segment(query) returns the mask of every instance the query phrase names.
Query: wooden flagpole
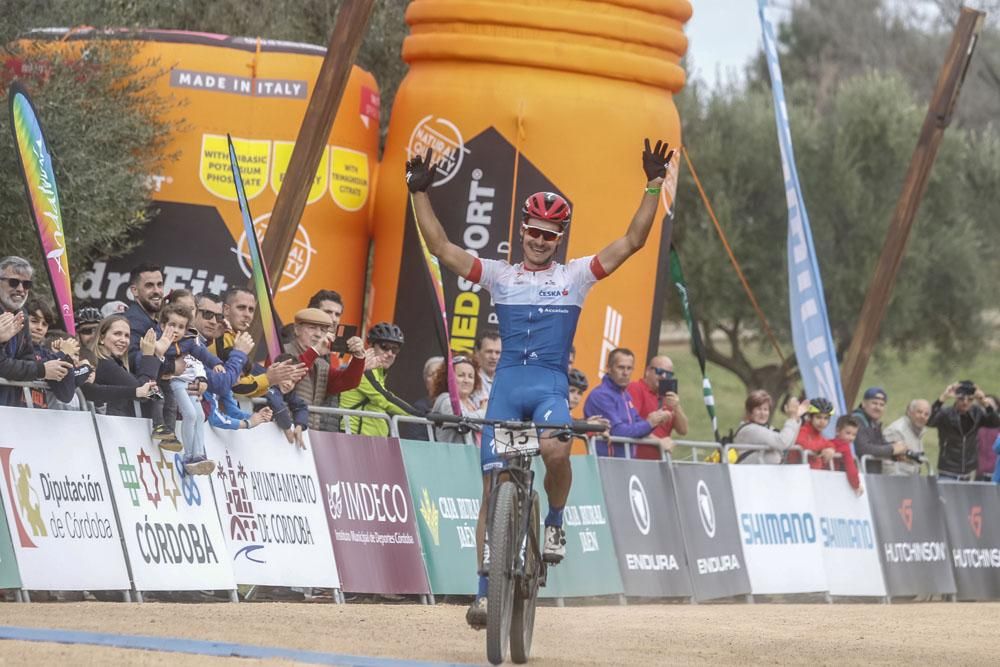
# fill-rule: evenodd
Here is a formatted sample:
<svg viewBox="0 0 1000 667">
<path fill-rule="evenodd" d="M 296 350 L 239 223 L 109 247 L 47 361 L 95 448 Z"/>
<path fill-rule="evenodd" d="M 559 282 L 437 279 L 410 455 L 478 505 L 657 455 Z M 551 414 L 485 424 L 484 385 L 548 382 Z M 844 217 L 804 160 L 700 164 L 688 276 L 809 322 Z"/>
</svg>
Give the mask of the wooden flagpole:
<svg viewBox="0 0 1000 667">
<path fill-rule="evenodd" d="M 851 343 L 842 366 L 842 383 L 847 406 L 854 404 L 867 365 L 874 347 L 901 264 L 908 238 L 927 184 L 944 132 L 949 124 L 984 21 L 985 13 L 963 7 L 933 93 L 931 100 L 878 261 L 874 271 Z"/>
</svg>

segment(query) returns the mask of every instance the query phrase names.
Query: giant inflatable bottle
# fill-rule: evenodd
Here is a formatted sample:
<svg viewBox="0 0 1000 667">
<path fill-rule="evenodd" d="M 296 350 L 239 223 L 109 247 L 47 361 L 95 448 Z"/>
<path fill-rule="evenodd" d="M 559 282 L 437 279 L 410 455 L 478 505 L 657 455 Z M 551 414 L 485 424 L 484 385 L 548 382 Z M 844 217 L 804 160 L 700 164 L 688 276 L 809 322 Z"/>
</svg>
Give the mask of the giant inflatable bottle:
<svg viewBox="0 0 1000 667">
<path fill-rule="evenodd" d="M 95 263 L 92 269 L 74 277 L 76 303 L 127 300 L 128 271 L 142 261 L 164 266 L 166 290 L 181 288 L 219 293 L 230 285 L 247 285 L 249 256 L 229 163 L 226 133 L 232 133 L 258 236 L 265 236 L 272 209 L 281 185 L 325 49 L 314 45 L 179 31 L 151 30 L 123 35 L 135 41 L 137 63 L 155 60 L 162 73 L 153 83 L 160 94 L 178 103 L 165 113 L 183 122 L 165 150 L 177 158 L 166 163 L 163 173 L 149 175 L 157 216 L 142 232 L 138 246 L 127 256 Z M 318 289 L 335 289 L 345 300 L 345 324 L 360 321 L 365 274 L 364 269 L 370 241 L 370 199 L 379 141 L 379 95 L 374 76 L 358 67 L 353 67 L 303 214 L 275 301 L 283 321 L 287 323 Z M 81 48 L 95 36 L 92 30 L 49 30 L 38 34 L 39 46 L 51 48 Z M 19 62 L 7 66 L 31 85 L 31 72 L 20 73 Z"/>
<path fill-rule="evenodd" d="M 680 124 L 672 95 L 683 87 L 686 75 L 678 63 L 688 45 L 682 28 L 693 12 L 689 0 L 412 0 L 405 17 L 412 31 L 403 44 L 403 57 L 411 66 L 396 95 L 380 172 L 375 208 L 374 320 L 394 320 L 405 330 L 407 343 L 392 373 L 394 388 L 413 398 L 423 393 L 420 368 L 428 356 L 442 353 L 441 337 L 435 333 L 437 307 L 423 261 L 404 182 L 404 160 L 431 147 L 440 159 L 430 197 L 451 241 L 483 257 L 520 261 L 519 212 L 526 195 L 541 190 L 558 192 L 570 201 L 575 212 L 557 260 L 594 254 L 625 231 L 642 196 L 645 180 L 640 164 L 643 137 L 666 138 L 674 147 L 680 143 Z M 627 346 L 635 351 L 640 365 L 658 337 L 660 322 L 656 285 L 666 279 L 666 248 L 661 247 L 661 208 L 646 247 L 589 294 L 576 333 L 576 364 L 595 383 L 609 349 Z M 488 294 L 444 269 L 444 285 L 452 350 L 470 350 L 477 333 L 496 319 Z"/>
</svg>

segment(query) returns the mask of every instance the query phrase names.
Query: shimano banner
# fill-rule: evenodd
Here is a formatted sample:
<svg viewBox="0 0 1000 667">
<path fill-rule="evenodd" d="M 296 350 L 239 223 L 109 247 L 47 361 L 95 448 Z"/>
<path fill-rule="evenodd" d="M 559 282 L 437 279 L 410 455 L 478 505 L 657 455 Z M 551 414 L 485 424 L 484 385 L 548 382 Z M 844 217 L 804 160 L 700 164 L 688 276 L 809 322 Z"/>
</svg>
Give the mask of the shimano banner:
<svg viewBox="0 0 1000 667">
<path fill-rule="evenodd" d="M 990 483 L 963 483 L 939 482 L 938 487 L 951 549 L 950 553 L 957 589 L 958 598 L 964 600 L 983 600 L 1000 598 L 1000 495 L 997 485 Z"/>
<path fill-rule="evenodd" d="M 389 594 L 428 593 L 429 589 L 415 523 L 415 513 L 398 440 L 328 432 L 310 431 L 311 442 L 339 574 L 343 590 L 350 592 Z"/>
<path fill-rule="evenodd" d="M 432 592 L 436 594 L 455 594 L 470 595 L 476 592 L 477 582 L 476 530 L 482 495 L 481 469 L 478 448 L 467 445 L 402 440 L 400 443 L 414 506 L 417 510 L 416 522 L 418 526 Z"/>
<path fill-rule="evenodd" d="M 598 463 L 625 594 L 642 597 L 686 597 L 692 595 L 691 583 L 683 547 L 683 541 L 674 491 L 668 463 L 610 458 L 599 458 Z"/>
<path fill-rule="evenodd" d="M 810 474 L 816 509 L 817 536 L 822 548 L 829 593 L 836 596 L 872 596 L 881 597 L 886 594 L 871 511 L 867 500 L 864 496 L 858 497 L 848 483 L 844 472 L 824 470 L 810 470 Z"/>
<path fill-rule="evenodd" d="M 206 450 L 218 466 L 213 478 L 215 502 L 222 524 L 228 558 L 232 563 L 237 584 L 338 588 L 340 584 L 326 517 L 327 506 L 323 501 L 312 451 L 312 440 L 307 436 L 304 450 L 289 444 L 278 427 L 272 423 L 248 430 L 206 429 Z"/>
<path fill-rule="evenodd" d="M 820 538 L 820 529 L 813 497 L 809 466 L 803 465 L 730 465 L 730 476 L 752 593 L 757 594 L 786 594 L 824 591 L 828 590 Z"/>
<path fill-rule="evenodd" d="M 764 47 L 772 85 L 777 131 L 781 155 L 789 219 L 789 228 L 787 244 L 790 316 L 796 358 L 807 396 L 826 397 L 834 403 L 835 413 L 843 414 L 845 409 L 839 369 L 829 323 L 819 267 L 803 197 L 797 174 L 787 108 L 784 94 L 774 24 L 766 17 L 767 0 L 758 0 Z M 832 436 L 832 422 L 826 434 Z"/>
<path fill-rule="evenodd" d="M 540 597 L 565 597 L 622 594 L 623 586 L 616 562 L 615 550 L 595 456 L 571 456 L 573 482 L 564 512 L 564 525 L 566 542 L 566 558 L 556 567 L 549 567 L 546 587 L 540 590 Z M 540 523 L 548 513 L 547 497 L 543 487 L 544 471 L 539 457 L 532 464 L 536 474 L 534 487 L 540 502 Z"/>
<path fill-rule="evenodd" d="M 730 465 L 691 464 L 679 463 L 673 465 L 673 470 L 682 527 L 695 598 L 699 601 L 748 594 L 751 590 L 743 555 L 729 475 Z"/>
<path fill-rule="evenodd" d="M 862 481 L 870 504 L 878 538 L 888 596 L 947 594 L 956 593 L 955 581 L 950 562 L 950 554 L 938 493 L 937 479 L 933 477 L 895 476 L 865 474 Z"/>
</svg>

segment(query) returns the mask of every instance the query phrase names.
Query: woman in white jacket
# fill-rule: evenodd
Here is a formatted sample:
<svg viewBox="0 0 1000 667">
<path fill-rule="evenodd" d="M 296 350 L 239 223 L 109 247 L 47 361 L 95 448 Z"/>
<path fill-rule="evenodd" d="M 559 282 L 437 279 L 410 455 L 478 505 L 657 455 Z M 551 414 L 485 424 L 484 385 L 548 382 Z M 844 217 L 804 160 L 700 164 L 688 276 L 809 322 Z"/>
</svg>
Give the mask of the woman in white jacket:
<svg viewBox="0 0 1000 667">
<path fill-rule="evenodd" d="M 773 403 L 771 396 L 765 390 L 754 390 L 748 396 L 745 403 L 745 416 L 734 434 L 733 445 L 751 445 L 768 447 L 767 449 L 739 450 L 738 462 L 750 464 L 781 464 L 786 451 L 795 444 L 799 429 L 801 418 L 808 407 L 808 401 L 799 402 L 798 398 L 790 397 L 784 406 L 785 423 L 779 432 L 769 425 Z"/>
</svg>

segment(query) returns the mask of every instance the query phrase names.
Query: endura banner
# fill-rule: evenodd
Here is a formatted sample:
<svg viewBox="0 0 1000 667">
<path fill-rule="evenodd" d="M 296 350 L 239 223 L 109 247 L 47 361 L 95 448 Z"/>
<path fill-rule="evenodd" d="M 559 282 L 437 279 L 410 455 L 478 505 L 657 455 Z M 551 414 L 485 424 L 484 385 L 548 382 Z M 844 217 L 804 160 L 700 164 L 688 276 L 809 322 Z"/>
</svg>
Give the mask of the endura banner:
<svg viewBox="0 0 1000 667">
<path fill-rule="evenodd" d="M 540 592 L 541 597 L 566 597 L 622 594 L 623 588 L 616 560 L 614 546 L 595 456 L 572 456 L 573 482 L 564 512 L 564 525 L 566 541 L 566 558 L 557 566 L 549 568 L 547 584 Z M 540 504 L 540 519 L 543 523 L 549 508 L 543 485 L 544 468 L 537 458 L 532 466 L 536 473 L 534 489 L 538 492 Z"/>
<path fill-rule="evenodd" d="M 249 430 L 208 429 L 206 446 L 209 457 L 217 462 L 218 468 L 212 477 L 216 507 L 223 526 L 227 554 L 238 584 L 339 588 L 340 584 L 326 517 L 326 510 L 313 456 L 311 440 L 307 437 L 305 450 L 290 444 L 274 424 L 264 424 Z"/>
<path fill-rule="evenodd" d="M 829 593 L 836 596 L 885 596 L 885 588 L 879 556 L 879 550 L 870 508 L 866 496 L 857 497 L 848 483 L 844 472 L 823 470 L 809 470 L 816 507 L 817 537 L 822 548 Z"/>
<path fill-rule="evenodd" d="M 756 594 L 785 594 L 826 591 L 827 584 L 809 468 L 804 465 L 744 465 L 730 467 L 730 478 L 752 592 Z"/>
<path fill-rule="evenodd" d="M 482 488 L 479 450 L 473 445 L 401 440 L 400 443 L 414 505 L 417 509 L 417 523 L 432 593 L 470 595 L 476 593 L 477 583 L 476 528 L 481 504 Z"/>
<path fill-rule="evenodd" d="M 125 559 L 91 414 L 3 407 L 0 411 L 0 462 L 3 478 L 0 488 L 23 587 L 34 590 L 128 590 L 130 586 Z"/>
<path fill-rule="evenodd" d="M 673 467 L 682 528 L 684 535 L 695 598 L 699 601 L 748 594 L 751 589 L 743 555 L 729 475 L 730 465 L 687 464 L 679 463 Z"/>
<path fill-rule="evenodd" d="M 964 600 L 983 600 L 1000 598 L 1000 492 L 994 483 L 963 483 L 939 482 L 938 486 L 950 547 L 950 554 L 956 583 L 958 598 Z"/>
<path fill-rule="evenodd" d="M 396 594 L 429 592 L 415 521 L 415 513 L 398 440 L 394 439 L 311 431 L 311 441 L 339 573 L 343 589 L 352 592 Z"/>
<path fill-rule="evenodd" d="M 869 501 L 880 545 L 880 552 L 887 591 L 890 596 L 942 594 L 956 593 L 955 581 L 950 562 L 950 553 L 939 498 L 936 478 L 928 477 L 872 475 L 866 474 L 863 481 Z"/>
<path fill-rule="evenodd" d="M 222 535 L 208 477 L 184 475 L 181 454 L 164 450 L 151 441 L 151 421 L 143 419 L 97 415 L 97 429 L 111 478 L 111 486 L 122 527 L 134 585 L 137 590 L 219 590 L 236 588 L 233 572 Z"/>
<path fill-rule="evenodd" d="M 600 458 L 598 463 L 625 595 L 644 597 L 691 596 L 692 591 L 673 486 L 668 463 L 652 461 Z"/>
</svg>

